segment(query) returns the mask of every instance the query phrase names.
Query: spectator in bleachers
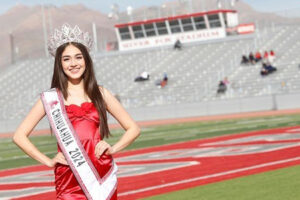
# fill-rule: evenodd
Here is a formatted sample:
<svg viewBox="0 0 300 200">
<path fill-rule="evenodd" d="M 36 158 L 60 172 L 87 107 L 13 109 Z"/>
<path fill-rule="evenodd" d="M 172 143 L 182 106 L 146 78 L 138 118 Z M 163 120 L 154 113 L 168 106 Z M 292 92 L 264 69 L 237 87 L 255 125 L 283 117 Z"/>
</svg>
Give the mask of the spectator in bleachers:
<svg viewBox="0 0 300 200">
<path fill-rule="evenodd" d="M 136 82 L 145 81 L 150 79 L 150 76 L 148 72 L 147 71 L 143 71 L 138 77 L 136 77 L 134 81 Z"/>
<path fill-rule="evenodd" d="M 277 71 L 277 68 L 268 63 L 266 65 L 265 63 L 266 69 L 267 69 L 269 73 L 273 73 L 273 72 Z"/>
<path fill-rule="evenodd" d="M 249 56 L 249 60 L 251 64 L 255 64 L 256 63 L 255 58 L 252 52 L 250 52 Z"/>
<path fill-rule="evenodd" d="M 262 60 L 262 57 L 260 52 L 258 50 L 255 55 L 255 61 L 258 62 Z"/>
<path fill-rule="evenodd" d="M 174 47 L 174 49 L 177 50 L 181 50 L 182 48 L 182 44 L 180 40 L 179 39 L 175 42 Z"/>
<path fill-rule="evenodd" d="M 167 85 L 167 81 L 166 80 L 162 80 L 160 84 L 160 87 L 163 88 Z"/>
<path fill-rule="evenodd" d="M 226 84 L 222 81 L 220 81 L 218 85 L 217 94 L 221 94 L 226 92 L 227 88 Z"/>
<path fill-rule="evenodd" d="M 261 76 L 265 76 L 268 75 L 268 72 L 264 66 L 263 66 L 260 72 Z"/>
<path fill-rule="evenodd" d="M 163 88 L 167 85 L 168 81 L 168 77 L 166 72 L 164 72 L 163 77 L 163 79 L 161 80 L 157 80 L 155 84 L 156 85 L 160 88 Z"/>
<path fill-rule="evenodd" d="M 268 75 L 278 70 L 277 69 L 277 68 L 268 63 L 263 63 L 261 73 L 262 76 Z"/>
<path fill-rule="evenodd" d="M 269 53 L 268 60 L 270 63 L 273 63 L 275 59 L 275 54 L 273 50 L 272 49 Z"/>
<path fill-rule="evenodd" d="M 224 77 L 223 82 L 227 87 L 229 85 L 229 81 L 227 77 Z"/>
<path fill-rule="evenodd" d="M 245 64 L 245 65 L 249 64 L 249 60 L 246 55 L 243 55 L 242 57 L 241 64 Z"/>
<path fill-rule="evenodd" d="M 270 55 L 275 57 L 275 53 L 272 49 L 270 52 Z"/>
<path fill-rule="evenodd" d="M 218 87 L 217 94 L 224 93 L 225 93 L 229 85 L 229 81 L 227 77 L 225 77 L 221 82 L 220 80 Z"/>
<path fill-rule="evenodd" d="M 265 51 L 264 54 L 263 58 L 263 62 L 266 63 L 268 62 L 268 59 L 269 55 L 267 51 Z"/>
<path fill-rule="evenodd" d="M 165 87 L 167 85 L 168 81 L 168 77 L 166 71 L 163 76 L 163 80 L 161 82 L 161 88 Z"/>
<path fill-rule="evenodd" d="M 168 81 L 168 77 L 166 72 L 164 72 L 163 76 L 163 80 L 166 81 Z"/>
</svg>

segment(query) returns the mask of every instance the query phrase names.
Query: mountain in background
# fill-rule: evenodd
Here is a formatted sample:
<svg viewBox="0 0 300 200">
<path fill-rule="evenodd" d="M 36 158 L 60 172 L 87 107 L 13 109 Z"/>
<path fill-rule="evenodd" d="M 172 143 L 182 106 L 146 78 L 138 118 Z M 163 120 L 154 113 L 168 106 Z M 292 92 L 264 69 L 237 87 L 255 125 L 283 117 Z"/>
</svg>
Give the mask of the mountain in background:
<svg viewBox="0 0 300 200">
<path fill-rule="evenodd" d="M 0 16 L 0 22 L 1 26 L 0 33 L 0 39 L 2 42 L 2 47 L 0 50 L 0 66 L 10 63 L 11 58 L 10 38 L 13 39 L 16 60 L 20 60 L 30 58 L 37 58 L 45 55 L 42 8 L 40 5 L 36 6 L 27 6 L 20 4 L 13 7 L 5 13 Z M 66 5 L 61 7 L 57 7 L 52 5 L 48 5 L 44 7 L 45 19 L 47 30 L 47 38 L 53 32 L 53 27 L 60 27 L 64 23 L 69 23 L 71 26 L 78 25 L 81 29 L 92 33 L 92 23 L 95 23 L 97 29 L 98 49 L 105 50 L 105 43 L 116 41 L 116 37 L 114 28 L 114 24 L 129 22 L 130 20 L 126 12 L 122 12 L 118 13 L 118 18 L 113 18 L 109 19 L 107 15 L 95 10 L 90 9 L 80 4 Z M 142 7 L 134 10 L 132 16 L 134 21 L 153 18 L 170 16 L 192 12 L 200 12 L 217 9 L 216 1 L 207 0 L 205 1 L 193 0 L 191 5 L 186 1 L 179 1 L 167 2 L 162 6 Z M 239 13 L 240 23 L 244 23 L 255 22 L 257 27 L 261 28 L 275 24 L 300 24 L 300 18 L 287 18 L 271 13 L 264 13 L 256 11 L 246 3 L 239 0 L 233 8 L 228 4 L 223 6 L 221 9 L 236 9 Z"/>
<path fill-rule="evenodd" d="M 0 64 L 7 63 L 10 61 L 11 50 L 10 43 L 10 35 L 11 33 L 15 46 L 15 50 L 17 50 L 16 59 L 36 58 L 45 55 L 42 8 L 40 5 L 32 7 L 21 5 L 17 5 L 9 10 L 0 17 L 1 30 L 0 31 L 0 40 L 3 41 L 0 51 Z M 72 26 L 77 25 L 83 30 L 92 33 L 92 23 L 95 23 L 97 28 L 97 35 L 99 43 L 99 47 L 108 41 L 116 41 L 115 32 L 113 26 L 116 22 L 112 19 L 108 19 L 107 15 L 101 13 L 97 11 L 89 9 L 79 3 L 75 5 L 67 5 L 60 7 L 49 5 L 44 7 L 46 27 L 47 27 L 47 39 L 53 31 L 53 27 L 60 27 L 64 23 L 68 23 Z"/>
<path fill-rule="evenodd" d="M 192 0 L 190 5 L 188 0 L 179 0 L 181 1 L 166 2 L 164 6 L 157 7 L 155 6 L 144 8 L 134 9 L 133 15 L 135 20 L 143 20 L 147 17 L 144 16 L 150 16 L 147 18 L 154 18 L 159 16 L 163 17 L 168 16 L 184 14 L 192 12 L 201 12 L 218 9 L 217 6 L 216 1 L 208 0 L 202 1 L 196 0 Z M 239 19 L 240 23 L 255 23 L 263 27 L 272 25 L 272 23 L 277 24 L 300 24 L 300 18 L 288 18 L 272 13 L 260 12 L 255 10 L 248 4 L 240 0 L 233 7 L 229 4 L 231 3 L 223 4 L 220 9 L 233 9 L 238 11 L 239 15 Z M 129 18 L 124 15 L 121 17 L 127 19 Z"/>
</svg>

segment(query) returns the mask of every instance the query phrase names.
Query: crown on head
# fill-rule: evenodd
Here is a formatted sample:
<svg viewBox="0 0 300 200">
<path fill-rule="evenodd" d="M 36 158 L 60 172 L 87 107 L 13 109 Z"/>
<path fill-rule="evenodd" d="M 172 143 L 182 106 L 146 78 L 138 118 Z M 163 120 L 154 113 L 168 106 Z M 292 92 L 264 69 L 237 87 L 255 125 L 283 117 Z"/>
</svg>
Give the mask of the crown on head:
<svg viewBox="0 0 300 200">
<path fill-rule="evenodd" d="M 77 25 L 72 29 L 70 25 L 65 23 L 65 24 L 62 25 L 61 31 L 57 29 L 54 30 L 54 33 L 50 38 L 48 42 L 48 49 L 49 53 L 53 56 L 55 56 L 57 48 L 63 44 L 71 42 L 77 42 L 83 44 L 89 50 L 93 49 L 92 48 L 93 42 L 88 32 L 83 33 L 79 28 Z"/>
</svg>

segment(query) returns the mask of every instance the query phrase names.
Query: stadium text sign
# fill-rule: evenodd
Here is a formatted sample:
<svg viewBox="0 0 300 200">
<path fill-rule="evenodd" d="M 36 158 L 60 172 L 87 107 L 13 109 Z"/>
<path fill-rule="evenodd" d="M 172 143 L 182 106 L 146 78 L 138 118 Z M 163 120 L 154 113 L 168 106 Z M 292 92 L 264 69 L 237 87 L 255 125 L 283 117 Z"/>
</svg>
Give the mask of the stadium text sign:
<svg viewBox="0 0 300 200">
<path fill-rule="evenodd" d="M 255 25 L 252 23 L 248 24 L 240 24 L 237 28 L 238 35 L 239 34 L 246 34 L 253 33 L 255 30 Z"/>
<path fill-rule="evenodd" d="M 176 34 L 164 36 L 150 38 L 146 38 L 127 41 L 121 41 L 119 44 L 119 49 L 124 51 L 125 50 L 130 50 L 148 48 L 163 46 L 174 45 L 174 43 L 178 40 L 180 40 L 180 42 L 185 43 L 201 41 L 214 39 L 223 38 L 226 36 L 226 31 L 222 28 L 217 28 L 215 29 L 211 29 L 199 31 L 195 31 Z"/>
</svg>

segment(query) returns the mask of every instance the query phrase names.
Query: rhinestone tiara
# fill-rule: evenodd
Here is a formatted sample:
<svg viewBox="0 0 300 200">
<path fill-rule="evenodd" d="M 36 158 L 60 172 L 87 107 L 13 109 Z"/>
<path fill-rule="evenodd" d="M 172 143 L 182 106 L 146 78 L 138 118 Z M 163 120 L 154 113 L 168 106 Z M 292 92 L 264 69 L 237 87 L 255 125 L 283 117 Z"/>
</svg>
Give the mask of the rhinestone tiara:
<svg viewBox="0 0 300 200">
<path fill-rule="evenodd" d="M 54 30 L 54 34 L 49 38 L 48 45 L 48 49 L 49 53 L 53 56 L 55 56 L 57 48 L 63 44 L 71 42 L 77 42 L 83 44 L 89 51 L 92 49 L 93 43 L 92 39 L 89 34 L 88 32 L 83 33 L 76 24 L 73 30 L 70 25 L 65 23 L 65 24 L 62 25 L 61 31 L 57 29 Z"/>
</svg>

